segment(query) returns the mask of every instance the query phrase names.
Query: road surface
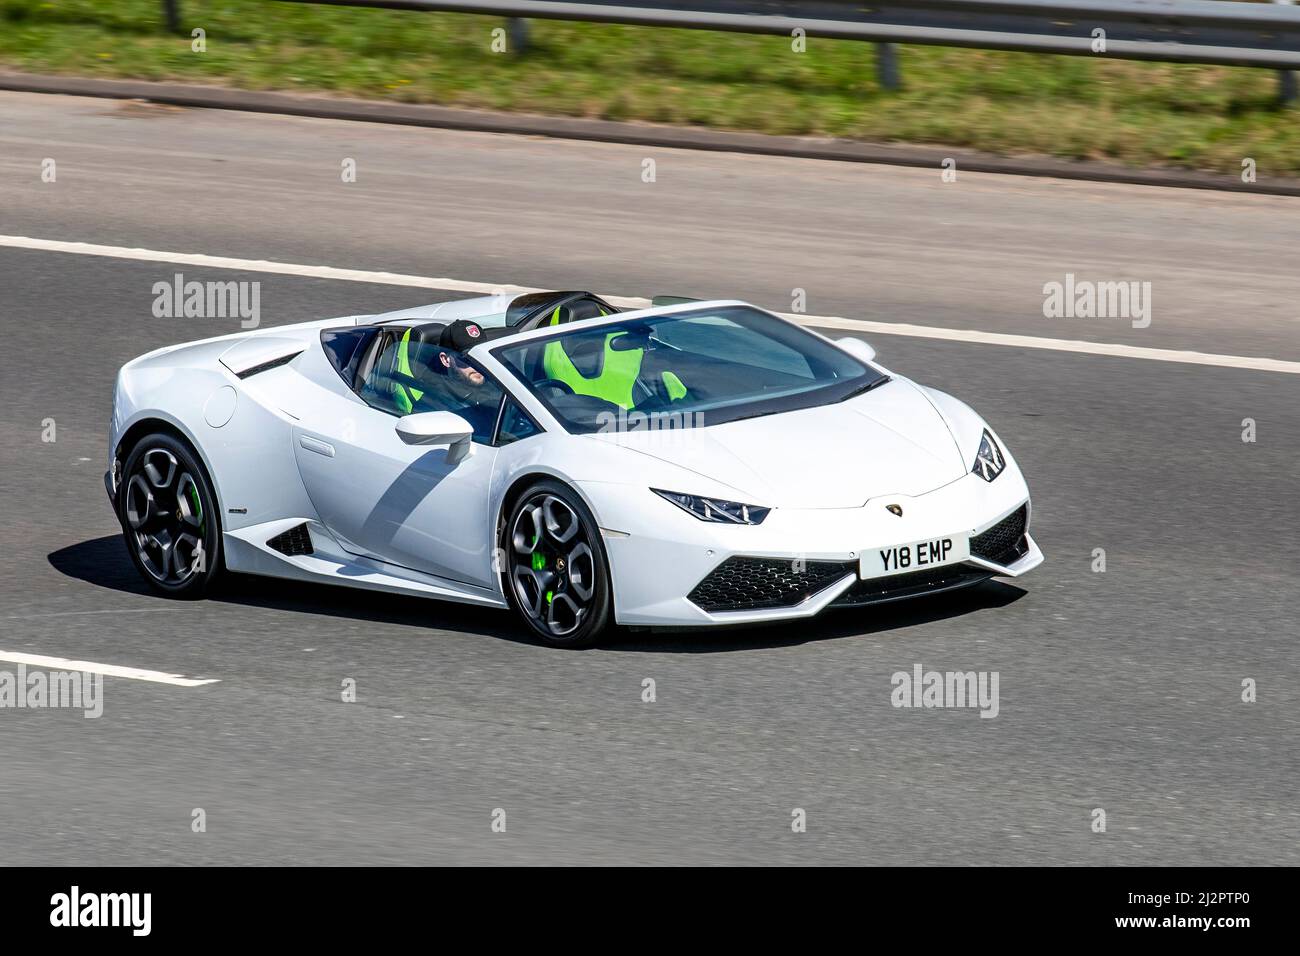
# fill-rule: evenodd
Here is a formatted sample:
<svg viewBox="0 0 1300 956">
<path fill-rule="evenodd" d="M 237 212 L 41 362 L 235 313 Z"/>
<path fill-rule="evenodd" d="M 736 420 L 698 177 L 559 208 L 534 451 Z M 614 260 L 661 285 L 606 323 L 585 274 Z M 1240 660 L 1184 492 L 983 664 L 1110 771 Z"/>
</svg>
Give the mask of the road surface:
<svg viewBox="0 0 1300 956">
<path fill-rule="evenodd" d="M 1147 348 L 1300 361 L 1300 206 L 1295 199 L 959 174 L 955 184 L 927 171 L 165 108 L 64 97 L 4 94 L 0 96 L 0 235 L 619 295 L 740 296 L 784 312 L 802 288 L 808 314 L 1133 347 L 1125 357 L 892 334 L 868 335 L 886 366 L 969 400 L 1011 444 L 1034 490 L 1034 531 L 1048 561 L 1030 576 L 940 599 L 774 627 L 703 634 L 621 633 L 604 649 L 560 653 L 529 643 L 504 612 L 258 579 L 232 579 L 214 600 L 178 604 L 150 595 L 129 564 L 101 484 L 112 380 L 121 363 L 158 345 L 239 330 L 237 320 L 154 318 L 152 283 L 185 278 L 260 281 L 263 325 L 404 307 L 465 293 L 3 245 L 0 239 L 0 538 L 0 654 L 38 654 L 218 680 L 195 688 L 106 677 L 102 719 L 67 710 L 0 709 L 0 819 L 7 863 L 1300 864 L 1300 672 L 1296 652 L 1298 376 L 1284 372 L 1149 360 Z M 894 709 L 891 674 L 916 666 L 1000 674 L 1000 711 Z M 1083 280 L 1151 282 L 1152 320 L 1045 318 L 1043 286 L 1070 273 Z M 794 809 L 807 811 L 807 832 L 791 832 Z M 657 701 L 642 702 L 643 679 L 655 679 Z M 341 181 L 344 160 L 356 160 L 356 182 Z M 1242 702 L 1244 680 L 1256 681 L 1258 700 Z M 42 182 L 42 160 L 55 160 L 55 182 Z M 358 701 L 339 699 L 349 677 Z"/>
</svg>

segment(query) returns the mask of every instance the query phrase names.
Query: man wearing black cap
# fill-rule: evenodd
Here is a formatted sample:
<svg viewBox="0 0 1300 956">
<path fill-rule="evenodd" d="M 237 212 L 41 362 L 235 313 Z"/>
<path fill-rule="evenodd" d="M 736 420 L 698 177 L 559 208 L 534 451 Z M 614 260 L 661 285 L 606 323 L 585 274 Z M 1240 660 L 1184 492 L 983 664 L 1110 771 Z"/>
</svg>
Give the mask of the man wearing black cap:
<svg viewBox="0 0 1300 956">
<path fill-rule="evenodd" d="M 468 363 L 464 353 L 483 340 L 483 331 L 477 324 L 466 320 L 457 320 L 447 325 L 440 334 L 438 361 L 444 373 L 448 392 L 462 402 L 475 402 L 475 393 L 483 386 L 485 379 L 481 372 Z"/>
<path fill-rule="evenodd" d="M 464 353 L 485 339 L 482 327 L 470 321 L 458 320 L 447 325 L 439 335 L 436 357 L 429 362 L 430 371 L 436 373 L 426 379 L 431 394 L 426 394 L 421 402 L 422 408 L 440 408 L 454 411 L 470 422 L 476 436 L 490 436 L 494 428 L 501 392 L 495 384 L 486 380 L 482 372 L 470 364 Z"/>
</svg>

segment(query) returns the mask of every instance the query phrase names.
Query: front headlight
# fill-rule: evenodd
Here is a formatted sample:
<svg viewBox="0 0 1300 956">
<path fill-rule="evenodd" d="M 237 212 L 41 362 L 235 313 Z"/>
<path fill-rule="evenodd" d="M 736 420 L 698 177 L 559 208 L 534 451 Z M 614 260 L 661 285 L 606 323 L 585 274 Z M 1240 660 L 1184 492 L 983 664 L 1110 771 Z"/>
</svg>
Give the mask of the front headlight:
<svg viewBox="0 0 1300 956">
<path fill-rule="evenodd" d="M 755 525 L 760 524 L 770 512 L 770 508 L 656 489 L 652 491 L 703 521 Z"/>
<path fill-rule="evenodd" d="M 997 444 L 987 429 L 985 429 L 971 471 L 991 483 L 1005 468 L 1005 458 Z"/>
</svg>

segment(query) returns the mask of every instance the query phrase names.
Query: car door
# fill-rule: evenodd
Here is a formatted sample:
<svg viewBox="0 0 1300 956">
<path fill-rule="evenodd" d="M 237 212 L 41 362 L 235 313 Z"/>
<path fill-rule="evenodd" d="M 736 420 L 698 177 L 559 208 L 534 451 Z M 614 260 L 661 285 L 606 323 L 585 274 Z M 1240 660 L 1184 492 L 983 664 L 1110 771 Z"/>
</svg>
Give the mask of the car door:
<svg viewBox="0 0 1300 956">
<path fill-rule="evenodd" d="M 294 448 L 304 485 L 321 519 L 348 552 L 481 587 L 492 587 L 491 554 L 494 524 L 489 513 L 489 486 L 497 450 L 491 444 L 491 434 L 477 434 L 468 455 L 457 463 L 448 462 L 448 445 L 407 445 L 394 430 L 401 415 L 358 401 L 355 396 L 321 389 L 309 408 L 304 408 L 293 434 Z"/>
</svg>

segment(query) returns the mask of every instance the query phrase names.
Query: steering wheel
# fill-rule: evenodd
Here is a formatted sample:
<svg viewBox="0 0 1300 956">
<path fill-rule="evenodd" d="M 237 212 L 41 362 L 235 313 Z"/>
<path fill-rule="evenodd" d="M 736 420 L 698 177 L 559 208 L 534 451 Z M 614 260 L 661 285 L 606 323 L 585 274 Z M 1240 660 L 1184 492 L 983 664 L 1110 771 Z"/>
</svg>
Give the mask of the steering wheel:
<svg viewBox="0 0 1300 956">
<path fill-rule="evenodd" d="M 561 393 L 571 395 L 575 394 L 574 389 L 568 384 L 562 381 L 552 378 L 548 378 L 534 384 L 534 388 L 538 390 L 547 389 L 558 389 Z"/>
</svg>

